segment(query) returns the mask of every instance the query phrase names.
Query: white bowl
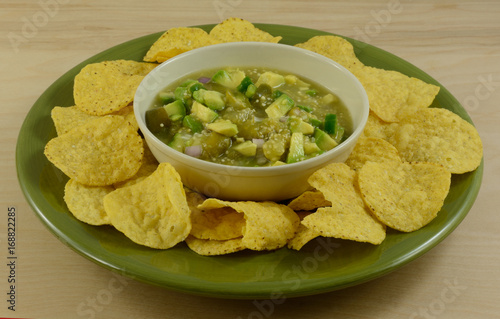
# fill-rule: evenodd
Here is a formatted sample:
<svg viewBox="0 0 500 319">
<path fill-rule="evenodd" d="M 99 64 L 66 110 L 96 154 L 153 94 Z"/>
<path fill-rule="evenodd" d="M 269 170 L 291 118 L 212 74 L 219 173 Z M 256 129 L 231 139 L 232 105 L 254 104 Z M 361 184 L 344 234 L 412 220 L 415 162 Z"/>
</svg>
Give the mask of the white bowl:
<svg viewBox="0 0 500 319">
<path fill-rule="evenodd" d="M 160 162 L 170 162 L 181 176 L 184 185 L 207 195 L 227 200 L 252 200 L 261 201 L 268 200 L 279 201 L 297 196 L 309 188 L 307 179 L 313 172 L 330 163 L 345 161 L 351 152 L 366 123 L 369 112 L 369 104 L 365 90 L 355 76 L 342 66 L 328 58 L 307 50 L 287 45 L 256 42 L 237 42 L 213 45 L 189 51 L 168 60 L 157 67 L 144 78 L 137 90 L 134 101 L 134 110 L 140 130 L 153 154 Z M 333 149 L 319 156 L 296 163 L 272 167 L 243 167 L 218 164 L 198 159 L 174 150 L 155 137 L 147 128 L 145 122 L 145 113 L 151 106 L 158 93 L 168 85 L 195 72 L 223 67 L 260 67 L 274 69 L 294 74 L 321 84 L 340 98 L 349 110 L 353 124 L 353 133 L 342 143 Z"/>
</svg>

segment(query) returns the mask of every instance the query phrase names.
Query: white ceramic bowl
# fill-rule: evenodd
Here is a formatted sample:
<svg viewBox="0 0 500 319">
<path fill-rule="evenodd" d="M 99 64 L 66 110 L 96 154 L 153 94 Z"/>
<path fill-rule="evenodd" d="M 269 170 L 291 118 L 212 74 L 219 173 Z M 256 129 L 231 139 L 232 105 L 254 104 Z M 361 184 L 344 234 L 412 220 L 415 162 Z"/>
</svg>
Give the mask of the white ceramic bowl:
<svg viewBox="0 0 500 319">
<path fill-rule="evenodd" d="M 134 109 L 138 124 L 151 151 L 160 162 L 169 162 L 176 168 L 186 186 L 207 195 L 227 200 L 272 200 L 277 201 L 292 198 L 309 188 L 307 179 L 316 170 L 332 162 L 344 162 L 352 150 L 366 123 L 369 112 L 369 104 L 365 90 L 353 74 L 337 63 L 325 57 L 307 50 L 287 45 L 255 42 L 237 42 L 209 46 L 189 51 L 168 60 L 157 67 L 144 78 L 137 90 L 134 101 Z M 348 139 L 333 149 L 317 157 L 300 162 L 273 167 L 239 167 L 222 165 L 198 159 L 174 150 L 162 142 L 149 131 L 145 123 L 145 113 L 151 106 L 158 93 L 168 85 L 194 72 L 228 66 L 239 67 L 264 67 L 291 73 L 313 81 L 322 85 L 334 93 L 344 102 L 350 113 L 353 123 L 353 132 Z"/>
</svg>

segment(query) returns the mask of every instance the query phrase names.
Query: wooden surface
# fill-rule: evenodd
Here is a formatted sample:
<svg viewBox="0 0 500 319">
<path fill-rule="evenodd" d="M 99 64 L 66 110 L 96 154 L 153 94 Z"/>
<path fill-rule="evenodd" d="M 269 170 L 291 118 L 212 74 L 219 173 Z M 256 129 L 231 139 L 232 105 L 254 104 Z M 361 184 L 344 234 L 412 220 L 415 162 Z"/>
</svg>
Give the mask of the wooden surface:
<svg viewBox="0 0 500 319">
<path fill-rule="evenodd" d="M 499 126 L 500 72 L 500 1 L 422 1 L 400 0 L 368 1 L 251 1 L 235 0 L 189 1 L 25 0 L 1 0 L 0 5 L 0 91 L 0 156 L 1 160 L 0 225 L 0 317 L 31 318 L 350 318 L 500 318 L 500 215 L 498 211 L 500 187 L 497 181 L 500 170 Z M 348 36 L 364 41 L 404 58 L 437 79 L 464 105 L 478 129 L 483 140 L 485 153 L 485 172 L 479 196 L 467 217 L 452 234 L 434 249 L 410 264 L 382 278 L 345 290 L 291 300 L 264 310 L 253 300 L 224 300 L 181 294 L 154 287 L 114 275 L 77 254 L 54 237 L 39 221 L 22 195 L 17 180 L 15 166 L 15 148 L 17 136 L 25 116 L 35 101 L 49 85 L 77 63 L 109 47 L 143 35 L 165 30 L 172 27 L 215 23 L 232 16 L 241 17 L 254 22 L 282 24 L 318 29 Z M 8 311 L 7 217 L 10 207 L 15 207 L 17 216 L 17 265 L 16 312 Z"/>
</svg>

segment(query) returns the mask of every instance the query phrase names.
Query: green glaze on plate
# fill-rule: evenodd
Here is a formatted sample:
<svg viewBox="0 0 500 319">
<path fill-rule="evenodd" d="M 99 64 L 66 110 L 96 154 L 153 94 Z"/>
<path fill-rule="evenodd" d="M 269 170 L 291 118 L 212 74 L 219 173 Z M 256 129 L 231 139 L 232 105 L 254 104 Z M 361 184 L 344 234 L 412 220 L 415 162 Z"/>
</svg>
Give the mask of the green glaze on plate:
<svg viewBox="0 0 500 319">
<path fill-rule="evenodd" d="M 225 256 L 211 257 L 200 256 L 189 250 L 184 242 L 168 250 L 155 250 L 135 244 L 111 226 L 90 226 L 76 220 L 68 210 L 63 200 L 64 186 L 68 178 L 50 163 L 43 154 L 45 144 L 57 134 L 49 114 L 54 106 L 70 106 L 74 104 L 72 92 L 74 77 L 85 64 L 106 60 L 127 59 L 141 61 L 150 46 L 164 32 L 159 32 L 118 45 L 92 57 L 71 69 L 48 88 L 35 103 L 28 114 L 21 129 L 18 140 L 16 154 L 18 178 L 25 197 L 37 215 L 50 231 L 64 243 L 85 257 L 106 268 L 137 280 L 174 290 L 200 295 L 228 298 L 270 298 L 274 294 L 288 297 L 308 295 L 331 291 L 359 284 L 382 276 L 401 267 L 434 247 L 453 231 L 466 216 L 478 194 L 483 174 L 483 164 L 474 172 L 453 176 L 450 192 L 438 217 L 425 227 L 412 233 L 400 233 L 389 229 L 386 240 L 379 246 L 326 238 L 319 238 L 309 243 L 299 252 L 284 248 L 270 252 L 259 252 L 245 251 Z M 366 65 L 398 71 L 442 87 L 432 107 L 443 107 L 451 110 L 470 122 L 470 118 L 457 100 L 433 78 L 409 63 L 383 50 L 349 38 L 358 57 Z M 255 24 L 260 28 L 274 35 L 284 36 L 281 43 L 290 44 L 304 42 L 313 36 L 330 34 L 322 31 L 281 25 Z M 199 26 L 208 32 L 214 25 Z"/>
</svg>

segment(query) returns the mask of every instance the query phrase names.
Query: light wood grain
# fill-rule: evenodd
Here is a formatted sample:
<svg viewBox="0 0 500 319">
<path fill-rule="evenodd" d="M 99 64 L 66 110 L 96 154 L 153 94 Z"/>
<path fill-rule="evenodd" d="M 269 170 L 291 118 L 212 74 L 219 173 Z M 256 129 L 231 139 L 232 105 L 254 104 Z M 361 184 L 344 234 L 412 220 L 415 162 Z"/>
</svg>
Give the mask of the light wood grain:
<svg viewBox="0 0 500 319">
<path fill-rule="evenodd" d="M 7 284 L 5 217 L 0 217 L 0 317 L 45 318 L 357 318 L 500 318 L 500 216 L 498 212 L 500 187 L 497 181 L 500 172 L 499 113 L 500 86 L 500 1 L 412 1 L 408 0 L 366 1 L 270 1 L 254 0 L 174 1 L 40 0 L 2 0 L 0 7 L 1 56 L 0 99 L 1 216 L 5 216 L 8 207 L 15 206 L 18 213 L 18 298 L 15 312 L 8 311 L 6 302 Z M 259 302 L 248 300 L 239 301 L 199 297 L 173 292 L 114 275 L 84 258 L 63 244 L 50 233 L 37 218 L 25 200 L 18 186 L 15 165 L 15 144 L 23 119 L 35 101 L 51 83 L 79 62 L 112 46 L 140 36 L 165 30 L 171 27 L 216 23 L 231 16 L 236 16 L 255 22 L 282 24 L 318 29 L 356 38 L 400 56 L 427 72 L 445 86 L 466 108 L 481 134 L 485 151 L 485 172 L 480 193 L 468 216 L 450 236 L 424 256 L 397 271 L 377 280 L 340 291 L 290 300 L 265 311 L 259 311 Z M 110 298 L 90 312 L 85 306 L 111 285 L 116 288 Z M 9 35 L 22 33 L 27 21 L 34 21 L 38 24 L 35 30 L 24 29 L 26 39 L 17 46 L 9 40 Z M 51 13 L 45 21 L 41 12 Z M 53 5 L 44 10 L 43 3 Z"/>
</svg>

